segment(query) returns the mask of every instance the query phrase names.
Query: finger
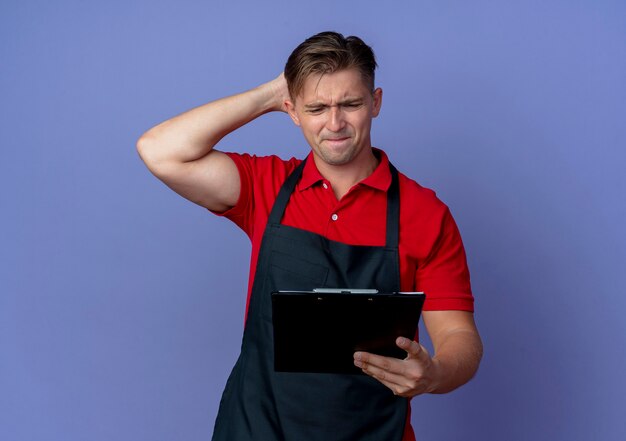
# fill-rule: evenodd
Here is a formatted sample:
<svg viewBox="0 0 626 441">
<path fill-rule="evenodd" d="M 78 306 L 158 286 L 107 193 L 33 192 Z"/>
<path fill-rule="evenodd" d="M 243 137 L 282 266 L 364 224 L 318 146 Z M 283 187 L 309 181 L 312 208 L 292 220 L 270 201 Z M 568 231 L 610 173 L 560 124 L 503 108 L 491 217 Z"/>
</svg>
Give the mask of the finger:
<svg viewBox="0 0 626 441">
<path fill-rule="evenodd" d="M 404 337 L 398 337 L 396 340 L 396 345 L 400 348 L 406 351 L 409 357 L 424 360 L 430 359 L 430 356 L 427 350 L 422 345 L 417 342 Z"/>
<path fill-rule="evenodd" d="M 378 381 L 385 386 L 395 395 L 399 396 L 403 396 L 404 390 L 399 386 L 387 380 L 376 377 L 370 373 L 365 371 L 363 371 L 365 374 L 373 378 Z"/>
<path fill-rule="evenodd" d="M 384 357 L 365 352 L 358 352 L 354 354 L 354 364 L 358 367 L 366 374 L 377 380 L 387 387 L 396 395 L 406 397 L 410 397 L 424 392 L 423 364 L 420 359 L 410 356 L 404 360 L 400 360 L 393 358 Z"/>
<path fill-rule="evenodd" d="M 355 362 L 356 366 L 361 368 L 362 372 L 374 378 L 382 383 L 386 386 L 390 388 L 394 393 L 398 390 L 406 386 L 406 379 L 402 376 L 395 373 L 371 364 Z"/>
<path fill-rule="evenodd" d="M 369 366 L 372 366 L 376 368 L 390 373 L 401 374 L 404 372 L 404 367 L 402 360 L 390 357 L 382 356 L 365 352 L 356 352 L 354 355 L 354 361 L 356 366 L 362 368 Z"/>
</svg>

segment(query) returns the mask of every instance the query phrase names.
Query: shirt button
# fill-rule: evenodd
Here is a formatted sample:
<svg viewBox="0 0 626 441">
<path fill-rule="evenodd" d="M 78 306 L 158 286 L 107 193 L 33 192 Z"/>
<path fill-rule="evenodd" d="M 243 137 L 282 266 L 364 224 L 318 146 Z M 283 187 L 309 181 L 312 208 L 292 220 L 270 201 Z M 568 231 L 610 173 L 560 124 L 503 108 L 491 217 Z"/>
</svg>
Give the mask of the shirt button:
<svg viewBox="0 0 626 441">
<path fill-rule="evenodd" d="M 324 181 L 322 185 L 324 189 L 328 189 L 328 186 Z"/>
<path fill-rule="evenodd" d="M 338 215 L 337 214 L 333 214 L 331 217 L 332 220 L 335 221 L 338 219 Z"/>
</svg>

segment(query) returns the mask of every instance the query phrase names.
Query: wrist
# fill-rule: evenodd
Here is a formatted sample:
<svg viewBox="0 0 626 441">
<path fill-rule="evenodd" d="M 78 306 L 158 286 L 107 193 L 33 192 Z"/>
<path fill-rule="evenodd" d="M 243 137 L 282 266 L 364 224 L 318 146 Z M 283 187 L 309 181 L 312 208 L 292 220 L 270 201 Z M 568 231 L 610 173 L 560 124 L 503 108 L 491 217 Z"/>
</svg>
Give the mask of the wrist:
<svg viewBox="0 0 626 441">
<path fill-rule="evenodd" d="M 251 91 L 256 94 L 256 101 L 258 106 L 262 113 L 267 113 L 275 110 L 276 105 L 274 96 L 271 87 L 267 82 L 258 86 Z"/>
<path fill-rule="evenodd" d="M 265 100 L 266 111 L 279 111 L 286 112 L 287 110 L 285 105 L 285 101 L 290 100 L 286 81 L 283 74 L 278 76 L 278 77 L 259 86 L 258 89 L 263 93 Z"/>
<path fill-rule="evenodd" d="M 446 375 L 445 371 L 445 367 L 441 360 L 435 357 L 431 358 L 430 375 L 431 380 L 427 392 L 433 394 L 438 394 L 447 392 L 444 387 Z"/>
</svg>

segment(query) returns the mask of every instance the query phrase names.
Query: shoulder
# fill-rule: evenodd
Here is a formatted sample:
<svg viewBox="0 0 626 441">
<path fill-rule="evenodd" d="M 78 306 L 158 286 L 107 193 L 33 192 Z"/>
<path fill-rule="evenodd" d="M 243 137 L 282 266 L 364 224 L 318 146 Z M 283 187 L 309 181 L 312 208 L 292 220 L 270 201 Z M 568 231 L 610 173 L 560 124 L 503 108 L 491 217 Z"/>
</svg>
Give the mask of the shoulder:
<svg viewBox="0 0 626 441">
<path fill-rule="evenodd" d="M 235 206 L 225 212 L 215 213 L 231 220 L 241 228 L 251 237 L 255 231 L 263 231 L 269 212 L 282 185 L 288 175 L 300 164 L 301 160 L 294 158 L 285 160 L 275 155 L 263 156 L 253 155 L 246 153 L 223 152 L 233 160 L 239 172 L 241 188 L 238 200 Z"/>
<path fill-rule="evenodd" d="M 255 185 L 262 185 L 272 187 L 276 186 L 280 187 L 286 178 L 302 161 L 294 157 L 288 159 L 284 159 L 276 155 L 261 156 L 253 155 L 246 153 L 239 153 L 225 152 L 235 163 L 243 180 L 247 178 L 251 180 Z"/>
<path fill-rule="evenodd" d="M 447 210 L 447 206 L 440 200 L 432 189 L 423 186 L 413 179 L 398 170 L 400 200 L 401 216 L 402 221 L 408 218 L 415 220 L 414 216 L 427 216 L 440 215 Z M 381 164 L 391 163 L 385 151 L 381 149 L 375 148 L 375 151 L 381 159 Z"/>
<path fill-rule="evenodd" d="M 252 216 L 254 211 L 269 212 L 278 193 L 285 180 L 289 175 L 302 161 L 296 158 L 283 159 L 276 155 L 263 156 L 251 155 L 247 153 L 226 153 L 235 163 L 239 172 L 241 184 L 240 198 L 237 204 L 240 208 L 249 211 L 248 215 Z"/>
<path fill-rule="evenodd" d="M 413 219 L 418 218 L 424 220 L 428 218 L 441 218 L 445 213 L 449 211 L 447 205 L 439 199 L 435 191 L 429 188 L 423 186 L 414 180 L 399 172 L 399 184 L 401 212 L 408 215 Z"/>
<path fill-rule="evenodd" d="M 456 223 L 447 205 L 441 201 L 434 190 L 422 186 L 414 180 L 400 174 L 399 178 L 400 190 L 400 239 L 404 246 L 408 247 L 407 252 L 420 260 L 429 258 L 443 243 L 449 242 L 451 246 L 457 247 L 461 240 Z"/>
</svg>

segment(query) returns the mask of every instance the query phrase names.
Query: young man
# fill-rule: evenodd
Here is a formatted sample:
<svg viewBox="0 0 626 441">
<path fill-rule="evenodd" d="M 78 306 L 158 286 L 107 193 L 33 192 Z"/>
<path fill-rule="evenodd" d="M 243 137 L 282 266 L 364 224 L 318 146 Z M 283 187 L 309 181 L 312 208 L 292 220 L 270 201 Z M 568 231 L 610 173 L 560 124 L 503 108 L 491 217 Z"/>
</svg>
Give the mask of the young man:
<svg viewBox="0 0 626 441">
<path fill-rule="evenodd" d="M 477 370 L 483 349 L 473 318 L 473 300 L 461 237 L 447 207 L 431 192 L 395 170 L 384 152 L 371 146 L 370 125 L 381 109 L 382 89 L 374 87 L 375 58 L 371 48 L 358 38 L 325 31 L 306 40 L 290 55 L 283 75 L 250 91 L 200 106 L 150 129 L 138 142 L 139 155 L 158 178 L 184 197 L 235 222 L 251 237 L 253 254 L 249 282 L 247 316 L 241 355 L 226 385 L 214 431 L 213 440 L 415 440 L 410 423 L 409 399 L 423 393 L 446 393 L 469 381 Z M 270 292 L 283 289 L 306 290 L 321 287 L 375 288 L 381 291 L 426 291 L 423 319 L 434 346 L 433 357 L 418 342 L 399 337 L 396 344 L 408 354 L 403 360 L 356 352 L 353 361 L 367 376 L 349 375 L 278 373 L 273 370 Z M 221 152 L 213 148 L 222 137 L 271 110 L 287 112 L 295 124 L 300 127 L 312 151 L 304 161 Z"/>
</svg>

